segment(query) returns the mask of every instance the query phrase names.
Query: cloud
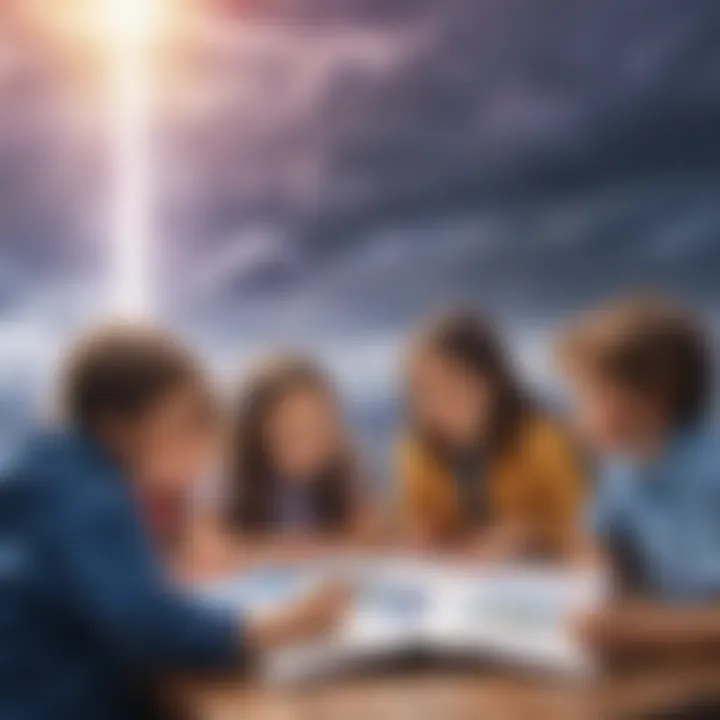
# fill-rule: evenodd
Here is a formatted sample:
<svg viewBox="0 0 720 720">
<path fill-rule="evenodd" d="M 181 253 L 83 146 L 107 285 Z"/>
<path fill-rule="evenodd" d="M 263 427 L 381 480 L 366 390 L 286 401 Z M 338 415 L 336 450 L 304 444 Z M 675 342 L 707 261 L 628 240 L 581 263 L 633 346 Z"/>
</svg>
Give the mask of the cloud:
<svg viewBox="0 0 720 720">
<path fill-rule="evenodd" d="M 232 297 L 247 300 L 252 328 L 264 317 L 292 318 L 311 327 L 399 322 L 444 298 L 470 297 L 517 314 L 550 311 L 633 284 L 652 281 L 708 299 L 713 293 L 708 268 L 715 215 L 712 202 L 720 158 L 716 127 L 720 114 L 719 78 L 709 68 L 720 66 L 720 52 L 709 28 L 720 28 L 716 4 L 638 3 L 631 14 L 625 3 L 556 2 L 551 12 L 527 0 L 396 4 L 354 0 L 339 4 L 308 0 L 298 3 L 272 3 L 266 11 L 220 15 L 195 37 L 202 61 L 188 77 L 169 116 L 172 156 L 166 178 L 182 178 L 182 167 L 191 169 L 193 180 L 186 190 L 169 188 L 166 208 L 177 254 L 170 277 L 195 274 L 206 259 L 211 267 L 244 243 L 244 228 L 268 225 L 290 241 L 305 273 L 264 278 L 265 269 L 228 271 L 225 290 L 218 286 L 216 306 L 206 297 L 208 314 L 223 316 Z M 665 222 L 681 229 L 697 211 L 706 217 L 682 273 L 673 275 L 652 247 Z M 183 105 L 182 97 L 193 98 L 195 89 L 213 102 Z M 558 283 L 558 259 L 563 260 L 563 283 Z M 177 312 L 188 310 L 179 297 Z"/>
<path fill-rule="evenodd" d="M 190 285 L 181 289 L 186 302 L 189 296 L 196 302 L 219 288 L 225 289 L 237 286 L 241 291 L 250 292 L 256 284 L 262 284 L 266 290 L 273 282 L 280 283 L 290 281 L 302 272 L 302 259 L 292 241 L 270 227 L 258 226 L 244 229 L 240 234 L 225 241 L 211 259 L 190 277 Z"/>
<path fill-rule="evenodd" d="M 716 203 L 720 184 L 720 5 L 714 0 L 624 2 L 505 0 L 273 0 L 267 3 L 217 3 L 187 29 L 164 69 L 156 101 L 155 210 L 159 292 L 163 317 L 227 361 L 278 345 L 306 344 L 319 349 L 370 397 L 387 390 L 395 346 L 418 317 L 442 305 L 467 301 L 498 315 L 514 337 L 535 337 L 532 330 L 580 307 L 631 288 L 651 286 L 682 296 L 711 313 L 720 307 L 720 212 Z M 95 94 L 80 92 L 65 68 L 5 27 L 0 30 L 15 43 L 0 63 L 0 322 L 27 323 L 37 336 L 61 337 L 96 311 L 107 271 L 105 211 L 108 195 L 102 103 Z M 530 373 L 541 367 L 542 332 L 523 352 Z M 39 355 L 23 340 L 17 352 Z"/>
</svg>

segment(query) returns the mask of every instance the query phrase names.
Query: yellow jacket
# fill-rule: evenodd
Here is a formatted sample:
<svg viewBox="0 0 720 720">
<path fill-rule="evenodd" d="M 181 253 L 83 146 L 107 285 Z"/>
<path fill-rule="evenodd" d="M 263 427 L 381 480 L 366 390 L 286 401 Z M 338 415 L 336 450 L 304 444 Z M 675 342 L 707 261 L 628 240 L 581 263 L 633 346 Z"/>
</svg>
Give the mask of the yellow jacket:
<svg viewBox="0 0 720 720">
<path fill-rule="evenodd" d="M 491 520 L 493 524 L 518 523 L 537 536 L 552 541 L 572 529 L 578 519 L 585 487 L 583 469 L 569 439 L 560 426 L 546 418 L 534 417 L 525 421 L 512 445 L 486 469 Z M 437 540 L 448 540 L 465 530 L 463 514 L 451 469 L 445 467 L 412 436 L 401 441 L 399 449 L 399 469 L 401 502 L 405 523 Z"/>
</svg>

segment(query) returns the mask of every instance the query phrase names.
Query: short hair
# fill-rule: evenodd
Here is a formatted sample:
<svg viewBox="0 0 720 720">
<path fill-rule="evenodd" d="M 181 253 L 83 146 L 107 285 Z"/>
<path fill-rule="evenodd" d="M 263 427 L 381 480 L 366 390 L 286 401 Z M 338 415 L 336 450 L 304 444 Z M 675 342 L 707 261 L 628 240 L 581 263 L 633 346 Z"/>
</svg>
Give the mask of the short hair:
<svg viewBox="0 0 720 720">
<path fill-rule="evenodd" d="M 98 424 L 109 418 L 130 421 L 138 419 L 171 391 L 185 385 L 196 385 L 209 393 L 200 364 L 189 350 L 176 337 L 149 326 L 138 324 L 120 324 L 96 329 L 73 344 L 66 362 L 61 400 L 66 418 L 71 424 L 92 432 L 98 430 Z"/>
<path fill-rule="evenodd" d="M 571 374 L 588 374 L 649 398 L 655 398 L 661 402 L 675 428 L 698 422 L 706 411 L 712 394 L 712 356 L 708 336 L 695 317 L 683 308 L 667 300 L 649 297 L 636 297 L 619 300 L 580 316 L 561 337 L 557 347 L 557 357 L 562 368 Z"/>
</svg>

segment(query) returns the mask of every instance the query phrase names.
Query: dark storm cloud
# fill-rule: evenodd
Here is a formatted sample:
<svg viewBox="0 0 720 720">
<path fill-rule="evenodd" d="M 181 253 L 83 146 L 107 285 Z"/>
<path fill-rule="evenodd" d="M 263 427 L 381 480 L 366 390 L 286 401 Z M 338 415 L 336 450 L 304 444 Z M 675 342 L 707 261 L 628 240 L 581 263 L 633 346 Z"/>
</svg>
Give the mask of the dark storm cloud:
<svg viewBox="0 0 720 720">
<path fill-rule="evenodd" d="M 262 3 L 253 15 L 237 6 L 208 37 L 196 99 L 186 107 L 175 107 L 167 223 L 176 253 L 173 277 L 189 277 L 171 303 L 242 329 L 301 324 L 316 331 L 404 323 L 435 304 L 457 298 L 489 304 L 513 316 L 559 312 L 632 286 L 657 286 L 711 305 L 717 303 L 719 214 L 715 200 L 720 180 L 720 45 L 720 6 L 714 3 L 494 0 L 427 3 L 322 2 Z M 266 225 L 299 261 L 266 260 L 225 264 L 225 281 L 215 284 L 208 296 L 184 292 L 203 257 L 225 254 L 225 246 L 253 242 L 245 228 Z M 193 177 L 182 186 L 183 169 Z"/>
<path fill-rule="evenodd" d="M 98 309 L 101 277 L 98 264 L 102 243 L 103 186 L 98 159 L 98 118 L 81 92 L 59 71 L 51 53 L 29 32 L 10 21 L 7 2 L 0 10 L 0 441 L 0 454 L 5 450 L 4 440 L 22 432 L 34 409 L 50 404 L 47 384 L 56 366 L 57 353 L 69 333 Z"/>
<path fill-rule="evenodd" d="M 177 43 L 157 77 L 154 164 L 158 265 L 163 317 L 201 340 L 217 362 L 235 376 L 240 360 L 275 345 L 303 345 L 328 360 L 375 434 L 386 427 L 405 328 L 420 315 L 452 301 L 470 302 L 501 315 L 518 349 L 518 358 L 532 378 L 546 381 L 548 336 L 556 317 L 628 288 L 652 287 L 682 295 L 717 317 L 720 306 L 720 3 L 714 0 L 318 0 L 204 0 L 202 15 Z M 105 106 L 43 40 L 17 32 L 5 22 L 0 9 L 0 436 L 14 428 L 31 391 L 37 395 L 66 332 L 96 311 L 107 268 L 107 189 Z"/>
<path fill-rule="evenodd" d="M 244 114 L 207 116 L 216 132 L 226 126 L 229 136 L 214 135 L 227 151 L 244 141 L 237 120 L 270 119 L 270 133 L 284 124 L 293 128 L 282 136 L 316 145 L 327 161 L 327 191 L 312 204 L 288 196 L 284 210 L 317 215 L 329 222 L 372 223 L 376 216 L 441 211 L 516 192 L 545 192 L 623 175 L 641 175 L 670 169 L 694 172 L 716 167 L 720 144 L 714 131 L 720 110 L 717 94 L 720 51 L 713 39 L 720 25 L 718 5 L 698 2 L 689 9 L 676 3 L 609 3 L 565 2 L 543 3 L 514 0 L 421 5 L 399 25 L 358 25 L 338 20 L 336 7 L 327 25 L 282 25 L 259 42 L 258 66 L 274 66 L 274 75 L 268 72 L 265 102 L 261 91 L 253 97 L 259 104 Z M 300 107 L 280 118 L 266 118 L 264 109 L 273 107 L 273 93 L 302 88 L 304 58 L 298 58 L 299 50 L 310 55 L 325 43 L 327 63 L 314 88 L 299 99 L 313 101 L 312 109 Z M 346 44 L 363 32 L 369 54 L 392 46 L 382 73 L 364 57 L 346 53 Z M 280 165 L 300 143 L 294 146 L 272 145 L 278 155 L 262 158 Z M 292 3 L 296 13 L 308 4 L 316 17 L 323 3 Z M 341 3 L 351 18 L 353 7 L 367 9 L 367 2 Z M 234 78 L 244 71 L 230 60 L 225 71 Z M 247 40 L 241 32 L 236 40 L 240 46 Z M 248 55 L 233 59 L 248 63 Z"/>
<path fill-rule="evenodd" d="M 84 98 L 57 71 L 50 53 L 44 55 L 29 37 L 23 35 L 0 14 L 0 196 L 0 297 L 24 300 L 22 292 L 42 294 L 44 286 L 61 282 L 64 276 L 76 278 L 89 270 L 97 259 L 102 183 L 97 143 L 98 113 L 89 112 Z"/>
<path fill-rule="evenodd" d="M 714 0 L 679 3 L 673 0 L 543 0 L 268 0 L 253 2 L 207 2 L 207 12 L 178 46 L 157 104 L 156 177 L 160 184 L 156 209 L 165 309 L 176 324 L 199 326 L 225 343 L 267 335 L 353 333 L 401 327 L 429 308 L 457 299 L 486 305 L 514 318 L 555 315 L 627 287 L 652 285 L 684 294 L 706 306 L 717 307 L 720 161 L 720 5 Z M 0 81 L 0 231 L 3 272 L 0 276 L 0 309 L 34 314 L 67 296 L 67 287 L 96 272 L 102 261 L 104 184 L 98 141 L 99 108 L 54 71 L 53 61 L 20 46 L 27 68 Z"/>
</svg>

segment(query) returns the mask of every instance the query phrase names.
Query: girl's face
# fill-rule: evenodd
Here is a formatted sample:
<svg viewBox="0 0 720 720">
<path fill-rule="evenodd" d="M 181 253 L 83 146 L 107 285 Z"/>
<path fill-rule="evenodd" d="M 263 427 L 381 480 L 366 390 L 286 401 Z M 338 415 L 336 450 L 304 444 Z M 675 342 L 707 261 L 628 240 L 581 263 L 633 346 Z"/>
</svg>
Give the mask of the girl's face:
<svg viewBox="0 0 720 720">
<path fill-rule="evenodd" d="M 410 380 L 410 401 L 418 424 L 451 446 L 464 447 L 472 445 L 478 441 L 489 423 L 491 393 L 487 382 L 467 369 L 460 363 L 435 351 L 426 349 L 416 353 L 411 363 Z"/>
<path fill-rule="evenodd" d="M 289 392 L 278 402 L 268 418 L 265 429 L 265 442 L 274 470 L 281 477 L 293 482 L 310 482 L 337 455 L 342 439 L 340 422 L 333 399 L 328 392 L 315 388 L 298 388 Z"/>
</svg>

